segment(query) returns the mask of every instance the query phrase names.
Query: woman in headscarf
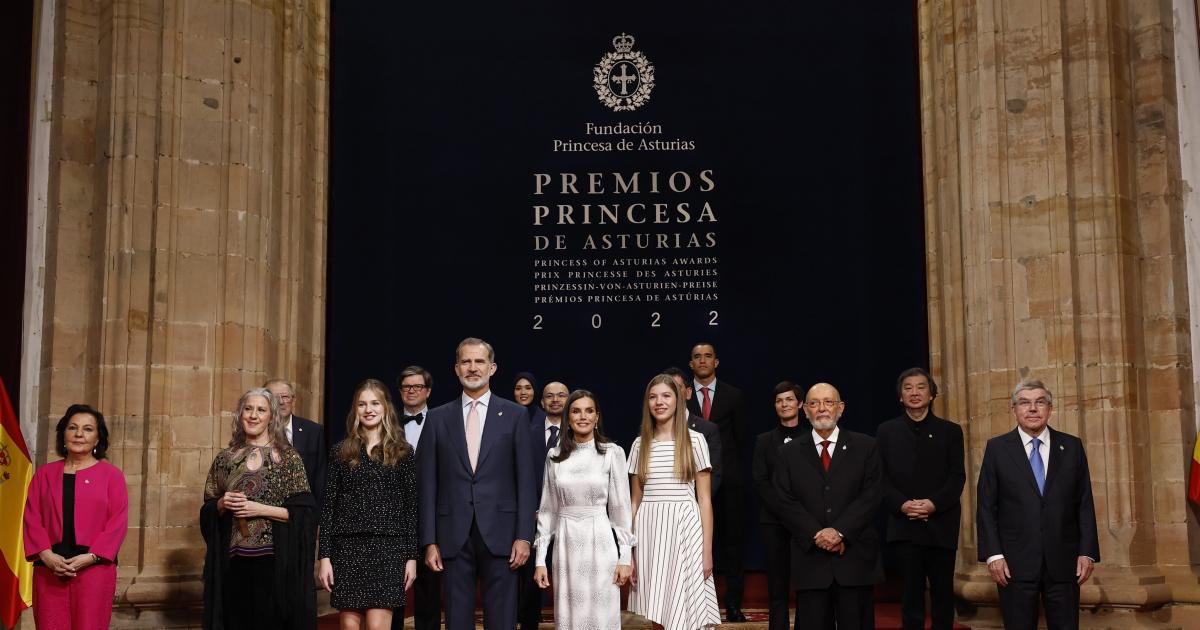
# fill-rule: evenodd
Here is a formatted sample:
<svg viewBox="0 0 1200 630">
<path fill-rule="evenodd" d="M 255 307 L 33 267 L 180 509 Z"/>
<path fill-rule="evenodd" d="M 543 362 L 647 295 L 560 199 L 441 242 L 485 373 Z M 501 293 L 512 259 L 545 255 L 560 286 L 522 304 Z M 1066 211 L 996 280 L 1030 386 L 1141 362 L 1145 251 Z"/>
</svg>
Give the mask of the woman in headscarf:
<svg viewBox="0 0 1200 630">
<path fill-rule="evenodd" d="M 514 400 L 527 409 L 533 426 L 540 426 L 545 423 L 546 414 L 539 403 L 541 396 L 539 383 L 531 372 L 520 372 L 515 376 L 514 387 Z"/>
</svg>

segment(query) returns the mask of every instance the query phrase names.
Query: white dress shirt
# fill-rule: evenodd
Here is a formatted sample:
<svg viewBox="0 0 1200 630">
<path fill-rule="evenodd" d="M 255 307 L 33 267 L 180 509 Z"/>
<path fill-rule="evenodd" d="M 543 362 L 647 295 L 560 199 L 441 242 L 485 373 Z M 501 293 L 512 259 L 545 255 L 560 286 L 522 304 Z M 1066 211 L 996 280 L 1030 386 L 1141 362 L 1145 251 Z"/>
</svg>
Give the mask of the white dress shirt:
<svg viewBox="0 0 1200 630">
<path fill-rule="evenodd" d="M 696 399 L 700 404 L 701 409 L 703 408 L 704 394 L 700 391 L 703 389 L 708 389 L 708 398 L 711 405 L 715 403 L 715 390 L 716 380 L 715 378 L 707 385 L 702 385 L 699 381 L 695 380 L 693 382 L 693 388 L 695 392 Z"/>
<path fill-rule="evenodd" d="M 478 415 L 480 435 L 482 436 L 487 414 L 487 410 L 490 402 L 491 391 L 489 389 L 482 394 L 478 399 L 473 399 L 464 391 L 461 397 L 462 410 L 464 422 L 464 430 L 466 427 L 466 423 L 470 410 L 470 405 L 477 400 L 478 404 L 476 411 Z"/>
<path fill-rule="evenodd" d="M 285 431 L 286 437 L 290 444 L 294 445 L 293 434 L 293 429 L 292 416 L 289 416 L 286 423 L 285 427 Z"/>
<path fill-rule="evenodd" d="M 417 422 L 404 422 L 404 415 L 418 415 L 416 414 L 409 414 L 404 410 L 400 419 L 403 423 L 403 428 L 406 440 L 414 449 L 418 447 L 419 441 L 424 425 L 428 420 L 428 408 L 426 404 L 418 413 L 424 417 L 419 425 Z"/>
<path fill-rule="evenodd" d="M 811 434 L 816 448 L 817 455 L 820 456 L 823 449 L 821 442 L 827 440 L 830 442 L 829 448 L 829 452 L 831 459 L 834 455 L 838 438 L 841 429 L 835 425 L 834 429 L 828 438 L 822 438 L 814 429 Z"/>
<path fill-rule="evenodd" d="M 560 424 L 555 424 L 549 420 L 549 415 L 545 422 L 544 429 L 543 444 L 548 443 L 550 438 L 551 433 L 550 428 L 553 427 L 559 427 L 559 436 L 561 439 L 562 433 L 561 418 L 560 420 Z"/>
</svg>

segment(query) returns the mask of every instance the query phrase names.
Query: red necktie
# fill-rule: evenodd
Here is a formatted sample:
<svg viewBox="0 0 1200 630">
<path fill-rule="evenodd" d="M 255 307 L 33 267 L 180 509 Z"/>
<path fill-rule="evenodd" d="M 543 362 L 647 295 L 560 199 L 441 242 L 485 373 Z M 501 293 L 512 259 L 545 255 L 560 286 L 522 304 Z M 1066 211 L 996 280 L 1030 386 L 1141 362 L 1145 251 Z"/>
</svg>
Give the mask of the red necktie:
<svg viewBox="0 0 1200 630">
<path fill-rule="evenodd" d="M 701 390 L 703 396 L 702 407 L 702 415 L 705 420 L 709 420 L 711 412 L 711 400 L 708 387 L 703 387 Z"/>
<path fill-rule="evenodd" d="M 825 440 L 820 443 L 822 447 L 821 458 L 825 472 L 829 470 L 831 463 L 831 457 L 828 448 L 831 442 L 829 440 Z"/>
</svg>

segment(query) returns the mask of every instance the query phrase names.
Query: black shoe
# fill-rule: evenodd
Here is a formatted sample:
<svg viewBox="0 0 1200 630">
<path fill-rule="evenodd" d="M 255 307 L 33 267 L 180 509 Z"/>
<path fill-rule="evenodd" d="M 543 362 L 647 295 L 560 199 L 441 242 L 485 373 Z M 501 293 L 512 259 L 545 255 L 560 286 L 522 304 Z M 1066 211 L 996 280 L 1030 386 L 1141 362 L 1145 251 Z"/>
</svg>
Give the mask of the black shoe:
<svg viewBox="0 0 1200 630">
<path fill-rule="evenodd" d="M 726 612 L 726 623 L 743 623 L 747 622 L 747 618 L 739 607 L 727 607 Z"/>
</svg>

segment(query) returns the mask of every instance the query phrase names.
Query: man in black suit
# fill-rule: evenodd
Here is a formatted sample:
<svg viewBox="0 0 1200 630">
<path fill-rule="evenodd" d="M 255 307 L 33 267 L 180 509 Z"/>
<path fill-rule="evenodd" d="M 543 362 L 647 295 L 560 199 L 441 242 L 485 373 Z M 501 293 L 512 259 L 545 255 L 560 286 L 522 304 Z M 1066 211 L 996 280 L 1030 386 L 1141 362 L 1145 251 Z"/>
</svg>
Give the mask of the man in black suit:
<svg viewBox="0 0 1200 630">
<path fill-rule="evenodd" d="M 837 425 L 845 406 L 834 386 L 820 382 L 807 392 L 804 410 L 813 431 L 779 448 L 779 459 L 773 477 L 781 521 L 791 534 L 791 584 L 797 589 L 796 628 L 809 627 L 821 630 L 870 630 L 874 629 L 873 585 L 882 579 L 878 534 L 873 526 L 882 490 L 879 455 L 873 437 L 839 429 Z"/>
<path fill-rule="evenodd" d="M 559 382 L 550 382 L 543 389 L 541 404 L 546 414 L 545 419 L 531 419 L 529 433 L 532 440 L 531 450 L 534 457 L 537 488 L 537 501 L 540 506 L 543 477 L 549 449 L 556 445 L 561 428 L 566 401 L 569 395 L 567 386 Z M 538 630 L 545 593 L 533 579 L 535 568 L 535 562 L 527 562 L 520 571 L 518 618 L 522 630 Z"/>
<path fill-rule="evenodd" d="M 798 423 L 803 394 L 799 386 L 790 381 L 783 381 L 776 386 L 774 403 L 779 422 L 774 428 L 757 436 L 753 460 L 753 479 L 760 501 L 759 522 L 762 530 L 765 555 L 769 606 L 769 630 L 788 630 L 791 570 L 790 549 L 791 536 L 781 522 L 778 497 L 772 482 L 773 473 L 778 461 L 781 446 L 805 435 Z"/>
<path fill-rule="evenodd" d="M 427 426 L 428 400 L 432 391 L 432 374 L 421 366 L 413 365 L 403 369 L 397 380 L 397 386 L 403 406 L 401 420 L 406 439 L 419 457 L 421 452 L 421 435 Z M 413 585 L 413 596 L 408 604 L 414 611 L 414 626 L 416 630 L 436 630 L 441 625 L 441 575 L 434 572 L 422 562 L 417 562 L 417 577 Z M 405 609 L 395 609 L 392 621 L 392 630 L 403 630 L 405 618 Z"/>
<path fill-rule="evenodd" d="M 879 425 L 876 435 L 883 468 L 885 510 L 888 514 L 887 541 L 895 553 L 904 583 L 902 598 L 902 621 L 904 630 L 923 630 L 925 626 L 925 589 L 928 580 L 932 630 L 951 630 L 954 620 L 953 581 L 960 520 L 960 498 L 965 481 L 963 434 L 958 424 L 934 416 L 929 407 L 938 394 L 937 384 L 924 369 L 914 367 L 902 372 L 897 380 L 897 393 L 906 413 Z"/>
<path fill-rule="evenodd" d="M 1024 379 L 1014 389 L 1010 402 L 1018 426 L 1011 432 L 990 439 L 986 445 L 977 488 L 977 532 L 979 560 L 987 562 L 989 572 L 997 584 L 1005 628 L 1012 630 L 1032 630 L 1037 628 L 1039 600 L 1045 612 L 1048 629 L 1054 630 L 1079 628 L 1079 587 L 1090 577 L 1100 557 L 1090 474 L 1086 455 L 1080 438 L 1047 427 L 1053 407 L 1052 394 L 1039 379 Z"/>
<path fill-rule="evenodd" d="M 265 382 L 263 387 L 271 391 L 277 402 L 280 416 L 286 420 L 285 432 L 292 445 L 301 457 L 305 468 L 307 478 L 315 500 L 318 506 L 322 505 L 325 484 L 327 459 L 328 455 L 323 427 L 315 422 L 292 414 L 296 400 L 295 390 L 291 383 L 278 377 Z"/>
<path fill-rule="evenodd" d="M 715 371 L 719 364 L 714 344 L 702 341 L 692 347 L 689 364 L 693 374 L 694 397 L 688 401 L 688 411 L 718 425 L 722 449 L 722 482 L 714 501 L 715 560 L 726 581 L 725 601 L 727 622 L 745 622 L 746 618 L 741 610 L 744 586 L 744 573 L 742 564 L 743 520 L 745 512 L 745 504 L 739 455 L 747 438 L 747 415 L 741 390 L 716 378 Z"/>
<path fill-rule="evenodd" d="M 696 431 L 704 437 L 709 450 L 710 459 L 712 463 L 711 478 L 712 493 L 714 501 L 720 485 L 723 466 L 721 462 L 722 448 L 719 429 L 717 425 L 694 414 L 689 409 L 687 419 L 689 429 Z M 666 368 L 662 373 L 672 377 L 680 391 L 684 393 L 685 400 L 690 401 L 692 397 L 692 391 L 686 380 L 686 376 L 682 370 L 674 366 Z"/>
</svg>

